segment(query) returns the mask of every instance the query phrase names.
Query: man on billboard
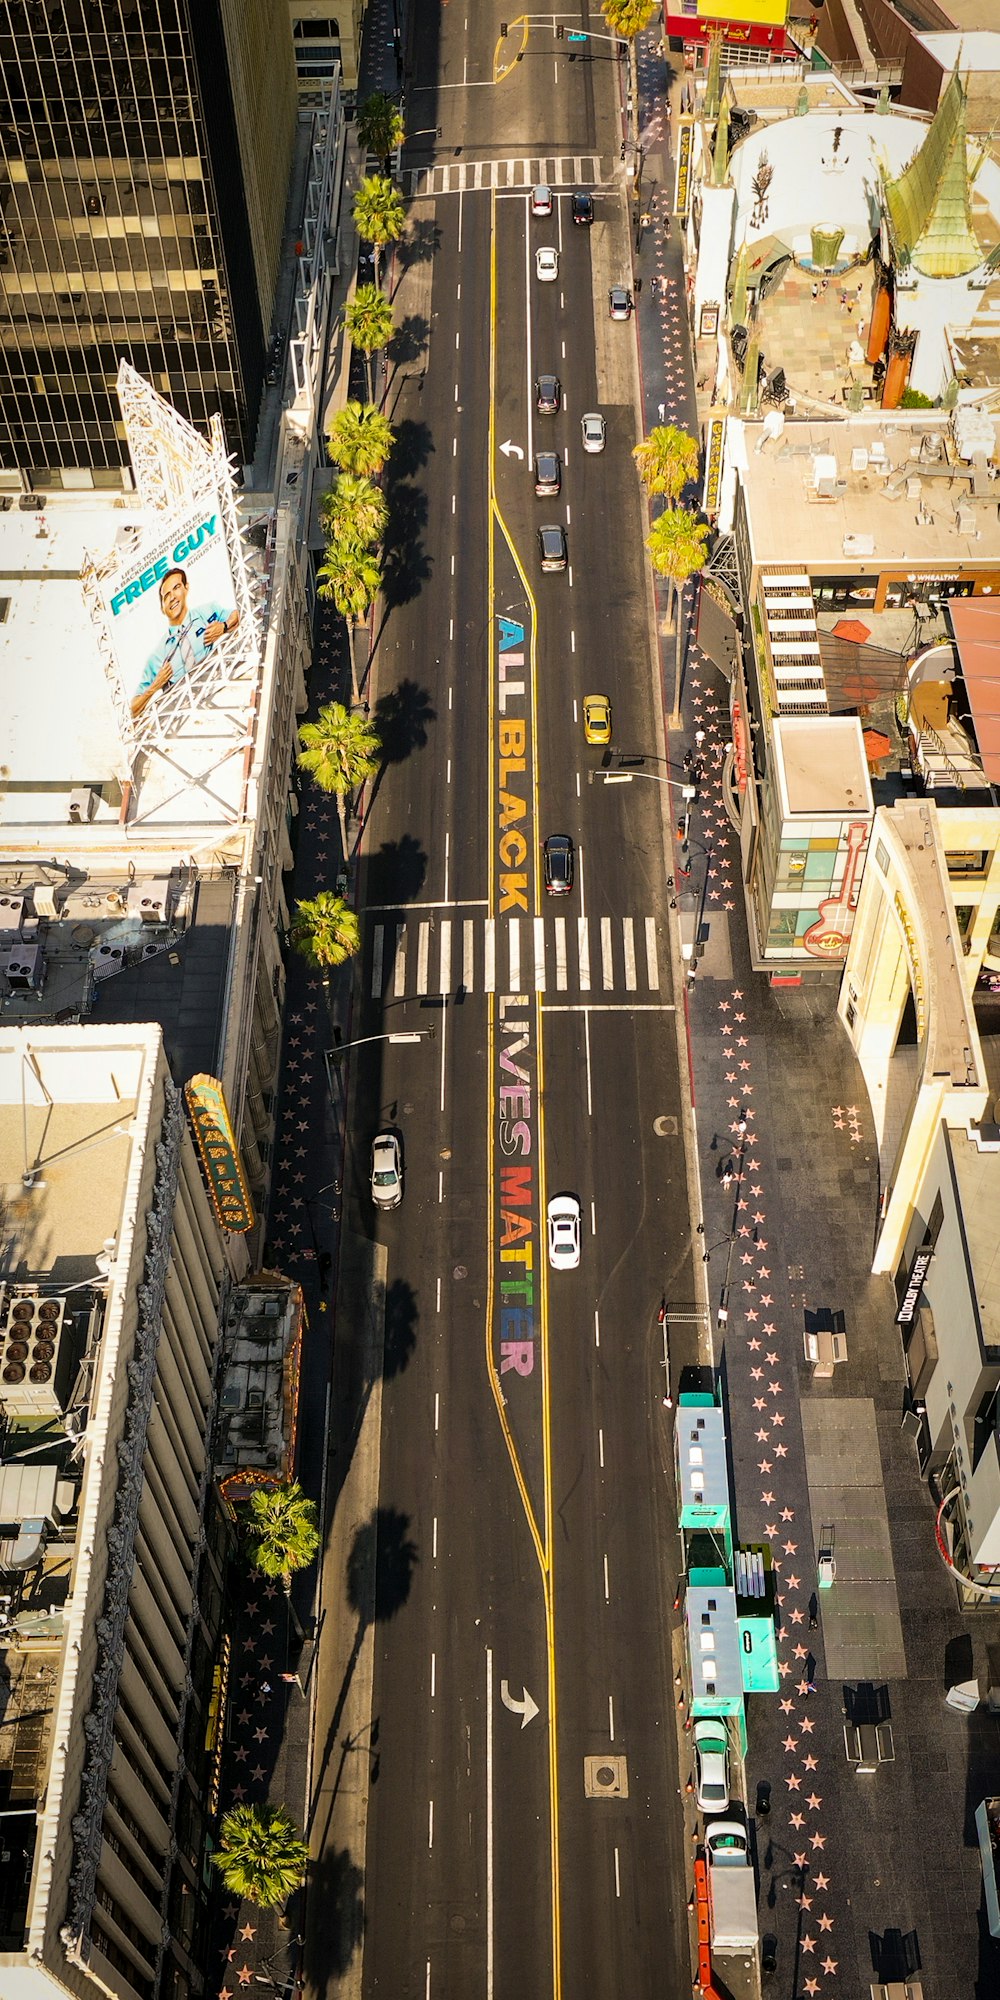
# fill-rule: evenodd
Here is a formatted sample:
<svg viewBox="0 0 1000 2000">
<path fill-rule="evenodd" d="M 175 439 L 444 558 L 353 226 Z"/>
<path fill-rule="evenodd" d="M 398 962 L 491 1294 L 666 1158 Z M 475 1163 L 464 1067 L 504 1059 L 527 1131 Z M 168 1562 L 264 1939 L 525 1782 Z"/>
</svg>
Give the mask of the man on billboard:
<svg viewBox="0 0 1000 2000">
<path fill-rule="evenodd" d="M 176 685 L 193 669 L 206 660 L 219 640 L 236 629 L 239 622 L 238 609 L 224 610 L 214 603 L 190 607 L 189 602 L 189 579 L 183 567 L 173 567 L 164 573 L 159 586 L 159 603 L 167 623 L 167 631 L 151 652 L 131 704 L 132 717 L 140 716 L 153 698 L 164 688 Z"/>
</svg>

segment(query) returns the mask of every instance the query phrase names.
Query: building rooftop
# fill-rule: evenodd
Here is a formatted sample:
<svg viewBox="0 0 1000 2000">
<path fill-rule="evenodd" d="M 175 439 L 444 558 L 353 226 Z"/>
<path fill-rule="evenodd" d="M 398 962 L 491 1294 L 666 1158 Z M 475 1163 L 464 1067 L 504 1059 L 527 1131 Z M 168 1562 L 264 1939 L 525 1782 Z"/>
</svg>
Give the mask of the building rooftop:
<svg viewBox="0 0 1000 2000">
<path fill-rule="evenodd" d="M 794 561 L 840 573 L 846 565 L 863 570 L 869 558 L 873 575 L 895 564 L 921 566 L 994 565 L 1000 556 L 997 489 L 984 464 L 980 470 L 958 455 L 948 419 L 937 411 L 852 415 L 848 421 L 787 421 L 779 437 L 770 438 L 762 423 L 730 418 L 728 445 L 745 493 L 752 555 L 756 563 L 789 565 L 788 521 L 796 520 Z"/>
<path fill-rule="evenodd" d="M 1000 1348 L 1000 1152 L 981 1149 L 961 1128 L 949 1128 L 950 1150 L 958 1185 L 964 1229 L 985 1343 Z"/>
<path fill-rule="evenodd" d="M 992 26 L 978 27 L 959 32 L 943 30 L 917 33 L 914 38 L 940 63 L 943 69 L 951 71 L 958 62 L 963 76 L 975 72 L 992 72 L 1000 70 L 1000 34 Z M 987 1 L 982 10 L 985 17 L 995 19 L 995 7 Z"/>
<path fill-rule="evenodd" d="M 855 716 L 784 717 L 775 718 L 772 728 L 776 776 L 783 817 L 856 814 L 870 817 L 874 809 L 861 721 Z"/>
</svg>

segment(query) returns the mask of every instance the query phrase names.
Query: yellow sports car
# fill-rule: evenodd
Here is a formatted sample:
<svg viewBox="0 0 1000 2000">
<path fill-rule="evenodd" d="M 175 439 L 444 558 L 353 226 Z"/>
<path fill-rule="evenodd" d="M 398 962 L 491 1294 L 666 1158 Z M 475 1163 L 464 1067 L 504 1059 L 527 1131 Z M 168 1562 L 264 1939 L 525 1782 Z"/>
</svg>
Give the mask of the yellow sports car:
<svg viewBox="0 0 1000 2000">
<path fill-rule="evenodd" d="M 611 706 L 609 698 L 605 694 L 596 693 L 585 696 L 583 704 L 583 714 L 586 743 L 593 745 L 608 745 L 611 741 L 612 729 Z"/>
</svg>

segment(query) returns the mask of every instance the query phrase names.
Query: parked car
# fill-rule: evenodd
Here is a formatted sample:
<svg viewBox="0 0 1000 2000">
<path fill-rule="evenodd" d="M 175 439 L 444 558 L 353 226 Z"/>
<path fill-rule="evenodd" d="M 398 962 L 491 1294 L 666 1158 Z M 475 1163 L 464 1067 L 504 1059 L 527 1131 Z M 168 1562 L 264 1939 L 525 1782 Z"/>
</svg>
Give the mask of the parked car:
<svg viewBox="0 0 1000 2000">
<path fill-rule="evenodd" d="M 571 212 L 573 224 L 587 226 L 593 223 L 594 217 L 594 204 L 593 197 L 590 193 L 583 191 L 575 191 L 571 198 Z"/>
<path fill-rule="evenodd" d="M 716 1718 L 705 1718 L 694 1723 L 693 1737 L 696 1771 L 696 1796 L 699 1809 L 706 1814 L 724 1813 L 729 1804 L 730 1790 L 727 1730 L 723 1721 Z"/>
<path fill-rule="evenodd" d="M 552 1196 L 547 1207 L 548 1260 L 554 1269 L 565 1270 L 577 1268 L 580 1261 L 581 1235 L 581 1207 L 577 1197 L 569 1192 Z"/>
<path fill-rule="evenodd" d="M 536 454 L 534 462 L 534 490 L 536 495 L 540 497 L 554 496 L 559 494 L 561 487 L 561 461 L 558 453 L 551 451 L 543 451 Z"/>
<path fill-rule="evenodd" d="M 400 1205 L 402 1198 L 402 1160 L 400 1143 L 396 1134 L 391 1131 L 383 1131 L 376 1135 L 372 1145 L 371 1176 L 371 1191 L 374 1204 L 381 1209 L 392 1209 Z"/>
<path fill-rule="evenodd" d="M 543 282 L 553 282 L 558 278 L 559 264 L 559 255 L 557 249 L 551 246 L 539 246 L 536 251 L 535 255 L 536 277 Z"/>
<path fill-rule="evenodd" d="M 565 533 L 561 525 L 556 524 L 539 527 L 538 534 L 541 568 L 543 572 L 563 571 L 567 566 L 567 547 Z"/>
<path fill-rule="evenodd" d="M 566 835 L 549 835 L 543 845 L 543 872 L 545 891 L 551 894 L 568 894 L 572 888 L 574 875 L 574 853 L 572 840 Z"/>
<path fill-rule="evenodd" d="M 605 420 L 599 412 L 591 412 L 583 415 L 581 425 L 583 448 L 586 453 L 593 454 L 604 452 L 606 439 L 606 427 Z"/>
<path fill-rule="evenodd" d="M 536 408 L 539 413 L 551 414 L 559 411 L 561 400 L 561 383 L 555 374 L 541 374 L 536 380 L 535 388 L 536 396 Z"/>
<path fill-rule="evenodd" d="M 624 321 L 630 319 L 633 308 L 633 300 L 631 294 L 625 286 L 619 284 L 610 286 L 608 296 L 610 317 L 614 320 Z"/>
</svg>

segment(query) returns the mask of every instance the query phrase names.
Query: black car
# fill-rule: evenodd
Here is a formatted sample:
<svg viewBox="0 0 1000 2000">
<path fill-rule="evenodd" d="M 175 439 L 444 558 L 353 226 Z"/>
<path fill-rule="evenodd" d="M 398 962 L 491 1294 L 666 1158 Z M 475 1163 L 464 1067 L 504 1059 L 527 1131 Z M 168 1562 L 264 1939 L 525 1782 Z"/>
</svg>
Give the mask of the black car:
<svg viewBox="0 0 1000 2000">
<path fill-rule="evenodd" d="M 539 528 L 538 534 L 541 568 L 543 572 L 564 570 L 567 565 L 567 547 L 564 529 L 558 524 Z"/>
<path fill-rule="evenodd" d="M 573 224 L 588 226 L 594 222 L 594 202 L 591 194 L 581 191 L 575 191 L 571 199 L 571 212 Z"/>
<path fill-rule="evenodd" d="M 558 834 L 546 837 L 543 848 L 543 870 L 545 891 L 552 894 L 567 894 L 572 890 L 574 875 L 574 854 L 573 843 L 569 836 Z"/>
<path fill-rule="evenodd" d="M 558 453 L 551 451 L 541 451 L 535 457 L 534 465 L 535 477 L 534 486 L 535 494 L 540 497 L 558 495 L 561 487 L 561 463 Z"/>
<path fill-rule="evenodd" d="M 539 413 L 550 414 L 558 412 L 561 401 L 561 385 L 558 377 L 553 374 L 541 374 L 536 380 L 535 388 L 536 396 L 536 408 Z"/>
</svg>

